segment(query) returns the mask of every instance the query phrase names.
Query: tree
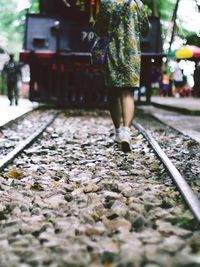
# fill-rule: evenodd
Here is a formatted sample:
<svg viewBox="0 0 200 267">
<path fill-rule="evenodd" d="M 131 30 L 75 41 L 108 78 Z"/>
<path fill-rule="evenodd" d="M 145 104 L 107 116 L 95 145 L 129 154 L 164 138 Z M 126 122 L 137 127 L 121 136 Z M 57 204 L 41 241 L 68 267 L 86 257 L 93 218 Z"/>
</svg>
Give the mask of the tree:
<svg viewBox="0 0 200 267">
<path fill-rule="evenodd" d="M 187 33 L 186 40 L 186 44 L 190 45 L 199 46 L 200 46 L 200 37 L 195 34 L 196 33 L 189 33 L 191 32 Z"/>
<path fill-rule="evenodd" d="M 0 27 L 0 31 L 1 41 L 2 39 L 1 45 L 3 42 L 4 47 L 11 50 L 13 47 L 14 46 L 10 45 L 13 41 L 14 39 L 16 43 L 19 42 L 20 38 L 20 37 L 18 33 L 18 13 L 17 15 L 15 11 L 16 9 L 16 1 L 14 0 L 8 0 L 10 1 L 4 0 L 0 0 L 0 22 L 1 20 Z"/>
<path fill-rule="evenodd" d="M 163 1 L 157 0 L 146 0 L 145 3 L 151 11 L 151 14 L 154 16 L 161 17 L 162 20 L 167 20 L 167 21 L 171 19 L 175 3 L 176 0 L 167 0 Z"/>
<path fill-rule="evenodd" d="M 39 1 L 37 0 L 29 0 L 30 4 L 29 12 L 31 12 L 38 13 L 39 11 Z"/>
<path fill-rule="evenodd" d="M 29 0 L 30 7 L 27 11 L 27 9 L 20 10 L 16 12 L 18 5 L 18 0 L 0 0 L 0 36 L 1 46 L 2 46 L 9 51 L 14 52 L 18 52 L 22 47 L 22 42 L 24 31 L 25 20 L 25 16 L 28 11 L 31 12 L 36 12 L 39 10 L 38 5 L 38 0 Z"/>
<path fill-rule="evenodd" d="M 182 26 L 181 21 L 177 16 L 179 7 L 179 2 L 180 4 L 181 0 L 167 0 L 163 1 L 159 0 L 145 0 L 145 4 L 147 5 L 153 16 L 157 16 L 161 18 L 162 23 L 163 27 L 163 32 L 165 40 L 169 45 L 169 49 L 170 51 L 175 36 L 179 36 L 181 38 L 185 40 L 189 40 L 186 42 L 192 44 L 200 45 L 198 36 L 194 33 L 189 32 L 186 28 Z M 197 9 L 199 9 L 198 1 L 196 0 L 192 0 L 190 1 L 194 3 L 197 5 Z M 177 18 L 178 20 L 178 25 L 177 22 Z"/>
<path fill-rule="evenodd" d="M 27 3 L 29 3 L 29 8 L 27 9 L 20 10 L 16 12 L 20 0 L 0 0 L 0 41 L 2 46 L 2 43 L 4 47 L 11 51 L 16 52 L 20 50 L 22 46 L 22 41 L 24 33 L 25 17 L 27 12 L 39 12 L 39 0 L 27 0 Z M 180 24 L 179 27 L 176 27 L 176 12 L 173 14 L 175 8 L 178 0 L 144 0 L 145 4 L 148 10 L 148 13 L 154 16 L 158 16 L 161 18 L 163 29 L 163 34 L 168 43 L 170 42 L 170 38 L 173 27 L 171 24 L 172 18 L 174 25 L 174 33 L 179 34 L 180 37 L 184 31 L 184 35 L 183 37 L 187 39 L 187 36 L 192 34 L 187 32 L 187 29 L 183 29 Z M 196 0 L 190 0 L 192 1 L 196 3 Z M 171 39 L 173 40 L 173 36 Z M 181 0 L 179 1 L 185 1 Z"/>
</svg>

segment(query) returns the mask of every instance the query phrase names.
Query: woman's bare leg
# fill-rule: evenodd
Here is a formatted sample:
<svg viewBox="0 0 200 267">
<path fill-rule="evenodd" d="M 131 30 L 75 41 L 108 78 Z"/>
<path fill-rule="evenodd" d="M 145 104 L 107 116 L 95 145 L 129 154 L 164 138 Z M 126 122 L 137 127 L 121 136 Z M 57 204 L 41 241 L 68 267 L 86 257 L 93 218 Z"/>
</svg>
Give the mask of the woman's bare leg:
<svg viewBox="0 0 200 267">
<path fill-rule="evenodd" d="M 127 89 L 123 88 L 121 92 L 121 96 L 120 96 L 122 112 L 123 123 L 124 127 L 128 127 L 130 128 L 132 124 L 134 116 L 135 111 L 134 96 L 133 91 L 131 89 Z"/>
<path fill-rule="evenodd" d="M 131 130 L 130 128 L 132 124 L 134 116 L 134 112 L 135 108 L 134 103 L 134 97 L 133 92 L 131 89 L 127 88 L 121 88 L 120 98 L 121 102 L 122 111 L 123 125 L 121 137 L 121 147 L 122 151 L 126 152 L 130 152 L 131 150 Z"/>
<path fill-rule="evenodd" d="M 120 96 L 119 92 L 120 88 L 109 88 L 109 92 L 110 92 L 109 98 L 110 112 L 113 123 L 116 129 L 120 128 L 121 120 L 122 109 L 121 108 Z"/>
</svg>

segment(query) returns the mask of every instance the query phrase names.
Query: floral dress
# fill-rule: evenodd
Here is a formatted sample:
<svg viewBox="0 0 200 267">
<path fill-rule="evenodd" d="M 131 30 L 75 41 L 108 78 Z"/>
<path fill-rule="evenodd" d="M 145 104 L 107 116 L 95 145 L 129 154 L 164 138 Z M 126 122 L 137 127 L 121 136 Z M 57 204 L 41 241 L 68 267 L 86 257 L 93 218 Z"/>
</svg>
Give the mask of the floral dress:
<svg viewBox="0 0 200 267">
<path fill-rule="evenodd" d="M 107 60 L 103 69 L 106 85 L 109 87 L 139 87 L 140 81 L 140 65 L 141 61 L 140 38 L 141 35 L 147 35 L 149 28 L 149 23 L 146 15 L 144 11 L 144 6 L 140 0 L 132 0 L 129 5 L 127 0 L 100 0 L 100 8 L 94 30 L 100 37 L 107 36 L 111 33 L 113 34 L 112 40 L 109 44 L 107 54 Z"/>
</svg>

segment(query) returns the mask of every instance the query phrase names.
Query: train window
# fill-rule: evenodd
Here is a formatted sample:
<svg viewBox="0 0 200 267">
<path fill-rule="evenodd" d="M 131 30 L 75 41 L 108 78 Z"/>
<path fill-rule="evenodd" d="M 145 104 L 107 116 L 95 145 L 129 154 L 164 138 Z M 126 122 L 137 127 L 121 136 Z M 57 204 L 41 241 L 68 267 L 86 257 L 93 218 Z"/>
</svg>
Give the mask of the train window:
<svg viewBox="0 0 200 267">
<path fill-rule="evenodd" d="M 49 43 L 47 39 L 43 38 L 33 38 L 33 46 L 37 48 L 47 48 L 49 45 Z"/>
</svg>

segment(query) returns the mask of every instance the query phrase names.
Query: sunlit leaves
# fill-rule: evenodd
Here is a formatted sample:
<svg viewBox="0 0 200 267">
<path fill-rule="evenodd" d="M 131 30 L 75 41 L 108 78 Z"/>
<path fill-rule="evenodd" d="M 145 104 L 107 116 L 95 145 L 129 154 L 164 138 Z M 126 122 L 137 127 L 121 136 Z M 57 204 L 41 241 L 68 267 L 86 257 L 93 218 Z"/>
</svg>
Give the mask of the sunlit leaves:
<svg viewBox="0 0 200 267">
<path fill-rule="evenodd" d="M 30 8 L 29 10 L 25 9 L 19 10 L 18 7 L 18 0 L 0 0 L 0 37 L 1 45 L 9 51 L 13 52 L 17 52 L 21 49 L 22 45 L 25 21 L 25 16 L 27 12 L 38 12 L 39 8 L 38 0 L 29 0 L 30 4 Z"/>
</svg>

